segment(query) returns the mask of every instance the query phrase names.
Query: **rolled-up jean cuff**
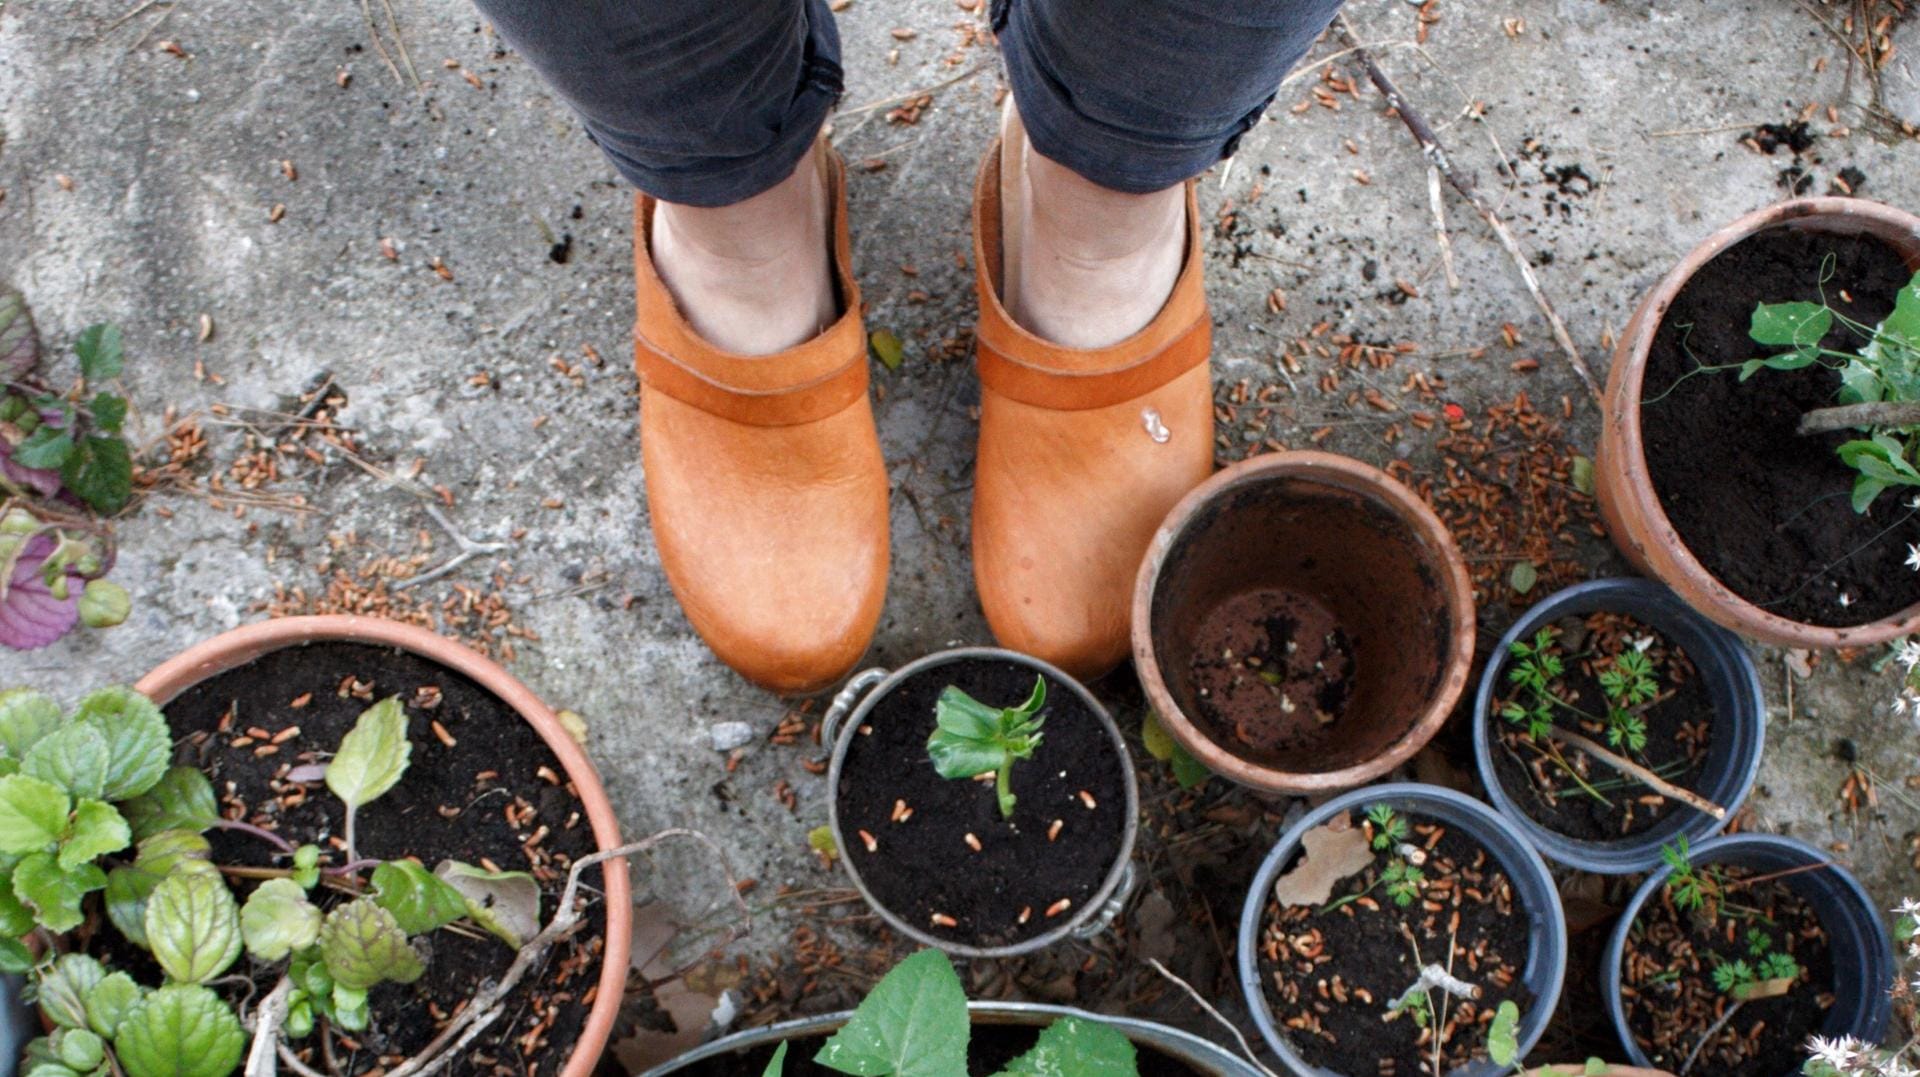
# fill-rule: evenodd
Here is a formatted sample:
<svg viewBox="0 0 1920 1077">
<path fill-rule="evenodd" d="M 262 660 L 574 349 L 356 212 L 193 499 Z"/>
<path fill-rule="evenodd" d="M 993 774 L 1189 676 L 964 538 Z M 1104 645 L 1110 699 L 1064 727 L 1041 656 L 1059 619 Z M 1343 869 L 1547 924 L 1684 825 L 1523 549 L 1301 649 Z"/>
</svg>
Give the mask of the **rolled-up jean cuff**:
<svg viewBox="0 0 1920 1077">
<path fill-rule="evenodd" d="M 1001 19 L 999 42 L 1014 98 L 1031 146 L 1044 156 L 1100 186 L 1130 194 L 1143 194 L 1163 190 L 1200 174 L 1231 153 L 1241 137 L 1260 119 L 1266 104 L 1248 113 L 1227 129 L 1205 139 L 1149 139 L 1086 116 L 1076 109 L 1068 92 L 1034 63 L 1034 49 L 1024 40 L 1023 21 Z"/>
</svg>

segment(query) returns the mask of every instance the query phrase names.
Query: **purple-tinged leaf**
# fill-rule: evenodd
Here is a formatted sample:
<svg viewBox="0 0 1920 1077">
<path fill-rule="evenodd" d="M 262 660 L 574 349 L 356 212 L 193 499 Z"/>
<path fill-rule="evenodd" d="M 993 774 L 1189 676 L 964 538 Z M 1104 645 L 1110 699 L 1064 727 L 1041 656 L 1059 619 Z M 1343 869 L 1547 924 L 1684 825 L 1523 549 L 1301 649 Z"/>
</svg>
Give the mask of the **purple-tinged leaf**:
<svg viewBox="0 0 1920 1077">
<path fill-rule="evenodd" d="M 31 538 L 15 563 L 4 596 L 0 598 L 0 645 L 19 650 L 31 650 L 51 644 L 71 630 L 79 620 L 79 603 L 82 587 L 78 577 L 73 577 L 67 599 L 56 598 L 42 577 L 42 565 L 58 546 L 54 537 L 42 533 Z"/>
<path fill-rule="evenodd" d="M 19 379 L 31 370 L 37 363 L 37 341 L 32 320 L 23 298 L 16 292 L 0 290 L 0 381 Z"/>
<path fill-rule="evenodd" d="M 4 446 L 0 446 L 0 472 L 8 481 L 34 492 L 43 497 L 51 498 L 61 490 L 62 484 L 58 469 L 26 467 L 15 462 L 10 453 Z"/>
</svg>

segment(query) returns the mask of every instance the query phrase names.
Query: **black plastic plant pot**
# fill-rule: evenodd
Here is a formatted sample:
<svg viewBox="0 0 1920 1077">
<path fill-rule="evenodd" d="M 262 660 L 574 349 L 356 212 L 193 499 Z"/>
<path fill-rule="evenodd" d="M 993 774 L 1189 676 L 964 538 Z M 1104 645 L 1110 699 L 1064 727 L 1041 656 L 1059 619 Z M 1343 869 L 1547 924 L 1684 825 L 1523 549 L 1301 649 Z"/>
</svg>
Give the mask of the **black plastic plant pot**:
<svg viewBox="0 0 1920 1077">
<path fill-rule="evenodd" d="M 1880 1043 L 1888 1029 L 1896 971 L 1891 940 L 1879 909 L 1854 877 L 1815 848 L 1794 839 L 1764 834 L 1739 834 L 1715 838 L 1691 848 L 1690 859 L 1696 870 L 1719 864 L 1775 877 L 1810 907 L 1828 936 L 1832 1003 L 1817 1034 L 1828 1037 L 1851 1036 L 1869 1043 Z M 1624 1002 L 1626 950 L 1643 912 L 1669 882 L 1674 870 L 1665 864 L 1644 881 L 1623 910 L 1602 958 L 1600 988 L 1617 1035 L 1633 1065 L 1657 1067 L 1633 1032 Z M 1777 1077 L 1800 1074 L 1803 1056 L 1779 1071 Z M 1703 1055 L 1694 1072 L 1712 1073 Z M 1678 1070 L 1679 1061 L 1667 1068 Z"/>
<path fill-rule="evenodd" d="M 1537 603 L 1506 632 L 1484 666 L 1475 700 L 1474 747 L 1479 778 L 1495 808 L 1548 859 L 1584 871 L 1609 875 L 1645 872 L 1661 862 L 1661 848 L 1682 836 L 1695 844 L 1718 833 L 1746 800 L 1757 776 L 1764 740 L 1764 694 L 1751 657 L 1739 637 L 1702 616 L 1661 583 L 1636 577 L 1592 580 L 1564 589 Z M 1671 798 L 1662 798 L 1663 813 L 1649 826 L 1626 834 L 1601 838 L 1568 834 L 1534 817 L 1520 801 L 1532 791 L 1509 787 L 1508 779 L 1525 764 L 1498 765 L 1505 752 L 1498 736 L 1509 724 L 1497 711 L 1509 691 L 1512 645 L 1559 621 L 1600 612 L 1623 614 L 1652 630 L 1686 656 L 1694 669 L 1687 691 L 1691 701 L 1711 712 L 1711 739 L 1697 770 L 1681 786 L 1725 810 L 1723 819 Z M 1621 799 L 1654 792 L 1611 772 L 1596 760 L 1594 779 L 1617 784 Z M 1568 785 L 1569 800 L 1582 795 L 1577 785 Z"/>
<path fill-rule="evenodd" d="M 1142 1057 L 1143 1072 L 1173 1073 L 1183 1069 L 1196 1077 L 1262 1077 L 1261 1071 L 1207 1040 L 1157 1023 L 1131 1018 L 1089 1014 L 1068 1007 L 1014 1002 L 970 1002 L 974 1041 L 1003 1040 L 1002 1052 L 1023 1050 L 1040 1029 L 1065 1016 L 1106 1023 L 1126 1035 Z M 784 1041 L 791 1044 L 789 1059 L 810 1056 L 811 1041 L 823 1040 L 844 1025 L 850 1014 L 842 1012 L 733 1033 L 643 1073 L 641 1077 L 728 1077 L 736 1074 L 759 1077 L 777 1046 Z"/>
<path fill-rule="evenodd" d="M 823 720 L 822 741 L 831 746 L 829 820 L 840 857 L 858 891 L 889 925 L 916 941 L 960 956 L 997 957 L 1029 953 L 1066 938 L 1096 935 L 1118 914 L 1135 883 L 1130 858 L 1137 830 L 1138 793 L 1131 761 L 1115 723 L 1088 691 L 1069 675 L 1038 659 L 997 648 L 961 648 L 928 655 L 892 672 L 874 668 L 856 675 L 838 695 Z M 1044 725 L 1034 754 L 1012 766 L 1013 816 L 1003 816 L 992 777 L 948 779 L 937 773 L 926 745 L 936 727 L 936 700 L 950 685 L 992 707 L 1016 707 L 1026 700 L 1037 679 L 1045 683 Z"/>
<path fill-rule="evenodd" d="M 1357 789 L 1337 797 L 1305 815 L 1282 835 L 1259 869 L 1245 901 L 1238 934 L 1237 963 L 1244 1000 L 1268 1046 L 1293 1077 L 1376 1077 L 1376 1065 L 1345 1074 L 1308 1063 L 1275 1017 L 1269 981 L 1261 966 L 1261 942 L 1276 881 L 1301 861 L 1305 836 L 1343 813 L 1358 821 L 1372 808 L 1381 804 L 1411 819 L 1440 824 L 1479 846 L 1510 882 L 1516 909 L 1528 935 L 1517 980 L 1531 1000 L 1523 1008 L 1517 1031 L 1518 1051 L 1523 1057 L 1541 1037 L 1559 1000 L 1567 956 L 1566 924 L 1559 895 L 1547 867 L 1533 847 L 1506 820 L 1479 801 L 1447 788 L 1416 783 L 1389 783 Z M 1496 1077 L 1511 1070 L 1482 1059 L 1455 1067 L 1447 1077 Z M 1384 1010 L 1390 1001 L 1375 991 L 1371 1008 Z M 1363 999 L 1353 998 L 1348 1006 L 1366 1005 Z M 1440 948 L 1445 950 L 1449 936 L 1442 933 Z"/>
</svg>

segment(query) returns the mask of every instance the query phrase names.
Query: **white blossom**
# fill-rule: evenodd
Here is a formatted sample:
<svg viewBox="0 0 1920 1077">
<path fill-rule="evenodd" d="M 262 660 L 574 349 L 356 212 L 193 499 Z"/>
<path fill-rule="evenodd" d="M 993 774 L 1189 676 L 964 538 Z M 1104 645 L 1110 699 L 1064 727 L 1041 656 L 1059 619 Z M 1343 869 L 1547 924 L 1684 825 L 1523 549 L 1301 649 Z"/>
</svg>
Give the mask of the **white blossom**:
<svg viewBox="0 0 1920 1077">
<path fill-rule="evenodd" d="M 1911 569 L 1916 571 L 1920 571 L 1920 544 L 1910 544 L 1908 546 L 1909 551 L 1904 563 Z"/>
</svg>

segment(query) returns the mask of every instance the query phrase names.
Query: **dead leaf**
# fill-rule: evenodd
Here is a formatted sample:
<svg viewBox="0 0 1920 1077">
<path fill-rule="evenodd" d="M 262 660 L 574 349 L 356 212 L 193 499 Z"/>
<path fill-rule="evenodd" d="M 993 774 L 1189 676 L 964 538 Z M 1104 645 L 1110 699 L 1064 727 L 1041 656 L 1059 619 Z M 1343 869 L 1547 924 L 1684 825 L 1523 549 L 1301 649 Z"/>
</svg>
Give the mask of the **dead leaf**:
<svg viewBox="0 0 1920 1077">
<path fill-rule="evenodd" d="M 1797 977 L 1783 977 L 1759 981 L 1737 987 L 1733 991 L 1733 996 L 1742 1001 L 1750 1001 L 1786 995 L 1796 982 Z"/>
<path fill-rule="evenodd" d="M 1306 833 L 1302 839 L 1304 858 L 1274 883 L 1274 895 L 1283 907 L 1299 905 L 1319 905 L 1328 901 L 1336 884 L 1371 865 L 1373 855 L 1364 831 L 1352 826 L 1349 816 L 1343 813 Z"/>
</svg>

